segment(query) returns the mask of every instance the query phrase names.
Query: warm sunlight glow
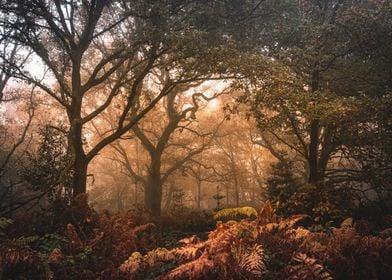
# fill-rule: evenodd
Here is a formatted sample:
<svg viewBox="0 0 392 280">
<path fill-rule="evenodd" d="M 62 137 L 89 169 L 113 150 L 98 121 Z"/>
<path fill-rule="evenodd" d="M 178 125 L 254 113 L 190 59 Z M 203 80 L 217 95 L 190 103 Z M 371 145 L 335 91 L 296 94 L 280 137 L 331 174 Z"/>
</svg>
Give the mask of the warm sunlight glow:
<svg viewBox="0 0 392 280">
<path fill-rule="evenodd" d="M 392 277 L 392 0 L 276 0 L 272 1 L 116 0 L 0 0 L 0 279 L 83 279 L 240 280 L 244 279 L 305 280 L 385 280 Z"/>
</svg>

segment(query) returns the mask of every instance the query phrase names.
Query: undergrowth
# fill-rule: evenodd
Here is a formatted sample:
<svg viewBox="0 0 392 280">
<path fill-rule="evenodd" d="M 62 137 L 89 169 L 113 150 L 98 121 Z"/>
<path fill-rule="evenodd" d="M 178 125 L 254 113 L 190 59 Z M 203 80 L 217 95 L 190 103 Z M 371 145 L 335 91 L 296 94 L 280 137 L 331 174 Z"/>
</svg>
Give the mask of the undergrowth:
<svg viewBox="0 0 392 280">
<path fill-rule="evenodd" d="M 364 230 L 363 221 L 358 224 L 351 219 L 345 220 L 339 228 L 332 228 L 317 232 L 298 226 L 307 216 L 300 215 L 283 218 L 278 217 L 268 201 L 258 214 L 257 218 L 223 222 L 219 221 L 213 229 L 203 235 L 199 233 L 192 235 L 188 228 L 174 228 L 174 222 L 157 224 L 151 223 L 138 224 L 131 215 L 122 213 L 116 214 L 103 213 L 98 215 L 93 228 L 89 228 L 82 233 L 83 225 L 69 223 L 58 227 L 58 230 L 39 235 L 19 236 L 12 229 L 16 223 L 8 219 L 0 218 L 0 279 L 169 279 L 310 279 L 320 280 L 343 279 L 389 279 L 392 274 L 392 229 L 387 229 L 371 234 L 368 230 Z M 190 221 L 187 225 L 194 227 L 198 222 Z M 195 220 L 199 219 L 206 213 L 201 213 Z"/>
</svg>

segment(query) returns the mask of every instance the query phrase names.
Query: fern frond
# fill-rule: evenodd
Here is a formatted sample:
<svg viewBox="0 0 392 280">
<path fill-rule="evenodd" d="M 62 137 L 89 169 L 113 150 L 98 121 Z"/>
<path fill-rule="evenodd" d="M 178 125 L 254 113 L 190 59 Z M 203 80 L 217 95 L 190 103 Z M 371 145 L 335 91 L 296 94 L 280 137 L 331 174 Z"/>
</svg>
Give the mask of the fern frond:
<svg viewBox="0 0 392 280">
<path fill-rule="evenodd" d="M 269 200 L 265 202 L 262 208 L 259 213 L 257 220 L 257 223 L 261 225 L 269 223 L 273 223 L 277 222 L 277 217 L 275 213 L 275 211 L 270 201 Z"/>
<path fill-rule="evenodd" d="M 293 226 L 300 221 L 310 216 L 307 215 L 292 215 L 291 217 L 284 219 L 279 223 L 287 227 L 291 227 Z"/>
<path fill-rule="evenodd" d="M 12 245 L 16 246 L 17 247 L 27 247 L 31 244 L 39 239 L 39 237 L 37 236 L 29 236 L 27 237 L 22 237 L 15 239 L 14 239 L 11 241 Z"/>
<path fill-rule="evenodd" d="M 265 259 L 263 247 L 260 244 L 256 244 L 250 248 L 246 250 L 245 254 L 243 254 L 239 260 L 239 266 L 241 270 L 247 274 L 255 277 L 260 278 L 262 274 L 266 267 L 265 264 Z"/>
<path fill-rule="evenodd" d="M 299 253 L 292 259 L 299 264 L 290 267 L 290 275 L 287 279 L 291 280 L 333 280 L 331 275 L 324 267 L 324 266 L 318 263 L 317 260 L 302 253 Z"/>
<path fill-rule="evenodd" d="M 216 268 L 213 260 L 212 260 L 205 255 L 193 261 L 181 265 L 167 274 L 160 279 L 164 280 L 187 279 L 209 279 L 205 277 L 208 276 Z"/>
<path fill-rule="evenodd" d="M 160 262 L 164 262 L 172 260 L 175 258 L 173 253 L 165 248 L 157 248 L 157 249 L 150 251 L 145 255 L 143 259 L 145 263 L 146 263 L 151 267 L 155 265 Z"/>
<path fill-rule="evenodd" d="M 138 252 L 134 252 L 123 264 L 119 267 L 120 271 L 125 272 L 123 273 L 128 273 L 132 274 L 136 272 L 142 268 L 143 264 L 143 255 Z"/>
<path fill-rule="evenodd" d="M 173 253 L 165 248 L 157 248 L 157 249 L 150 251 L 144 256 L 138 252 L 134 252 L 119 268 L 121 272 L 133 274 L 139 271 L 143 268 L 150 268 L 160 263 L 169 261 L 174 260 L 175 257 Z"/>
<path fill-rule="evenodd" d="M 179 261 L 189 261 L 194 259 L 200 256 L 201 255 L 201 251 L 200 248 L 192 246 L 188 246 L 186 247 L 182 247 L 173 249 L 171 252 L 173 252 L 173 253 Z"/>
</svg>

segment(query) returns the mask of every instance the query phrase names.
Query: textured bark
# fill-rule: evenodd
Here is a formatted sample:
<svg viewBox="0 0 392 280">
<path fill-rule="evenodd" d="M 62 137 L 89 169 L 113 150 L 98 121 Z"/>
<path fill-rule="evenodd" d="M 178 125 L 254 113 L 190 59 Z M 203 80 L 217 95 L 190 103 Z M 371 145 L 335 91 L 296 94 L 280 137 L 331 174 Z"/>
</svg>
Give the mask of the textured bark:
<svg viewBox="0 0 392 280">
<path fill-rule="evenodd" d="M 69 143 L 68 143 L 71 148 L 73 177 L 72 181 L 73 197 L 86 192 L 87 174 L 87 170 L 89 161 L 87 159 L 84 152 L 82 138 L 82 127 L 80 123 L 76 120 L 74 120 L 74 124 L 70 132 Z"/>
<path fill-rule="evenodd" d="M 68 145 L 71 150 L 73 169 L 73 183 L 72 181 L 73 197 L 86 192 L 88 160 L 83 147 L 83 126 L 81 116 L 83 93 L 81 89 L 81 57 L 79 48 L 75 48 L 74 52 L 72 74 L 72 95 L 73 97 L 68 112 L 69 123 L 71 124 L 68 141 Z"/>
<path fill-rule="evenodd" d="M 162 191 L 162 185 L 160 173 L 160 162 L 154 162 L 151 166 L 149 175 L 145 189 L 145 205 L 146 211 L 150 213 L 153 217 L 159 217 L 161 213 Z"/>
</svg>

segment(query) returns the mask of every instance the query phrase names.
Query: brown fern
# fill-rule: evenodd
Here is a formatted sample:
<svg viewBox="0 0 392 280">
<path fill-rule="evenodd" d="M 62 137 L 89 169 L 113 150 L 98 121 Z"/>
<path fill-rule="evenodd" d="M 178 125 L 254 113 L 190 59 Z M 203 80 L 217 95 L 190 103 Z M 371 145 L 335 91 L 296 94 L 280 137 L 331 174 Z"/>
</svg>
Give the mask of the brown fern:
<svg viewBox="0 0 392 280">
<path fill-rule="evenodd" d="M 256 244 L 246 250 L 245 254 L 242 255 L 239 260 L 239 265 L 240 269 L 244 272 L 244 274 L 249 276 L 251 276 L 246 278 L 252 278 L 257 278 L 259 279 L 262 275 L 266 268 L 265 263 L 264 264 L 265 259 L 263 247 L 260 244 Z"/>
<path fill-rule="evenodd" d="M 297 264 L 289 267 L 289 275 L 287 279 L 292 280 L 331 280 L 333 279 L 330 273 L 326 270 L 324 266 L 320 264 L 317 260 L 302 253 L 298 253 L 293 259 Z"/>
<path fill-rule="evenodd" d="M 161 262 L 165 262 L 173 260 L 175 257 L 173 253 L 165 248 L 158 248 L 156 249 L 151 251 L 146 254 L 143 259 L 146 264 L 150 267 L 154 266 L 157 264 Z"/>
<path fill-rule="evenodd" d="M 269 223 L 273 223 L 277 221 L 277 217 L 275 213 L 275 211 L 270 201 L 269 200 L 265 202 L 261 210 L 260 211 L 258 216 L 256 220 L 259 225 L 261 225 Z"/>
<path fill-rule="evenodd" d="M 197 246 L 188 246 L 184 247 L 176 248 L 170 251 L 175 255 L 178 260 L 182 262 L 187 261 L 193 260 L 200 256 L 201 254 L 201 248 L 203 247 Z"/>
<path fill-rule="evenodd" d="M 199 258 L 181 265 L 160 278 L 162 280 L 190 279 L 212 279 L 211 276 L 216 269 L 214 261 L 208 257 L 208 255 L 206 252 Z"/>
<path fill-rule="evenodd" d="M 142 269 L 142 268 L 144 264 L 143 256 L 138 252 L 134 252 L 119 268 L 121 272 L 131 274 L 133 274 Z"/>
</svg>

